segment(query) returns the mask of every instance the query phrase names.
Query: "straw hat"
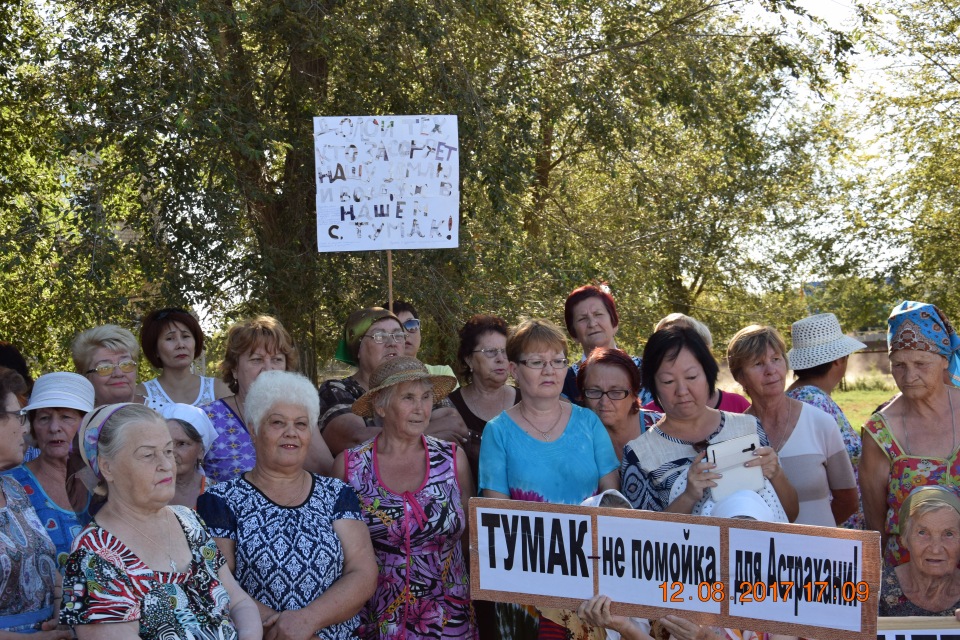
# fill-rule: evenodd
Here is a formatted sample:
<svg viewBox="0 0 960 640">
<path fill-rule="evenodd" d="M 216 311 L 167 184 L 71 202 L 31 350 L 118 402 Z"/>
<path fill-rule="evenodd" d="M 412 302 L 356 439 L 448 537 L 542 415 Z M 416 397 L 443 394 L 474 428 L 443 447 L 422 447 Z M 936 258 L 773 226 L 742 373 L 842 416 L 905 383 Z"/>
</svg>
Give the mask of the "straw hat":
<svg viewBox="0 0 960 640">
<path fill-rule="evenodd" d="M 787 355 L 790 368 L 795 371 L 812 368 L 838 359 L 865 348 L 865 344 L 844 334 L 836 316 L 830 312 L 807 317 L 792 324 L 792 348 Z"/>
<path fill-rule="evenodd" d="M 94 408 L 95 391 L 91 382 L 84 376 L 69 372 L 56 372 L 40 376 L 35 382 L 28 405 L 23 409 L 29 411 L 45 408 L 63 408 L 72 409 L 85 413 L 91 412 Z"/>
<path fill-rule="evenodd" d="M 426 369 L 425 365 L 415 358 L 402 356 L 389 359 L 377 368 L 370 379 L 371 389 L 353 403 L 352 412 L 357 415 L 364 417 L 370 417 L 374 416 L 373 398 L 380 391 L 388 387 L 404 382 L 420 380 L 426 380 L 432 385 L 434 404 L 442 400 L 453 390 L 457 383 L 456 378 L 451 376 L 433 375 Z"/>
</svg>

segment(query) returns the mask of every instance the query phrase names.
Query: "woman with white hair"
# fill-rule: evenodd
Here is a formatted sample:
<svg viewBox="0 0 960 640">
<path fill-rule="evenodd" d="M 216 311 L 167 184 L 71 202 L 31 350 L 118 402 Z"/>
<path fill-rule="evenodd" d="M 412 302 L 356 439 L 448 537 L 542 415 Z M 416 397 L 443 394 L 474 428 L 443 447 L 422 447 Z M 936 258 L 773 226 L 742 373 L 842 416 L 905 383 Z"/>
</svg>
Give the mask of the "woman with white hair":
<svg viewBox="0 0 960 640">
<path fill-rule="evenodd" d="M 118 403 L 137 402 L 142 404 L 144 397 L 136 395 L 136 382 L 139 352 L 139 346 L 133 334 L 128 330 L 111 324 L 91 328 L 77 335 L 71 345 L 72 357 L 77 373 L 85 376 L 93 384 L 95 391 L 95 406 Z"/>
<path fill-rule="evenodd" d="M 82 458 L 99 482 L 96 490 L 107 501 L 76 539 L 66 565 L 60 622 L 74 627 L 78 640 L 157 640 L 169 638 L 192 638 L 198 640 L 259 640 L 263 630 L 254 603 L 237 584 L 213 540 L 193 511 L 183 506 L 167 506 L 174 493 L 174 469 L 172 441 L 165 421 L 153 410 L 133 402 L 102 406 L 86 415 L 79 431 Z"/>
<path fill-rule="evenodd" d="M 206 490 L 207 480 L 201 466 L 201 461 L 218 435 L 205 411 L 192 405 L 180 403 L 165 404 L 160 413 L 167 422 L 173 441 L 176 470 L 176 494 L 170 503 L 196 508 L 197 498 Z"/>
<path fill-rule="evenodd" d="M 374 591 L 377 570 L 370 539 L 355 492 L 342 481 L 307 472 L 303 468 L 319 416 L 318 390 L 302 375 L 281 371 L 265 371 L 250 385 L 243 408 L 257 460 L 251 470 L 231 480 L 211 486 L 198 498 L 198 509 L 244 590 L 255 599 L 268 638 L 303 638 L 315 635 L 327 639 L 349 639 L 359 622 L 357 613 Z"/>
</svg>

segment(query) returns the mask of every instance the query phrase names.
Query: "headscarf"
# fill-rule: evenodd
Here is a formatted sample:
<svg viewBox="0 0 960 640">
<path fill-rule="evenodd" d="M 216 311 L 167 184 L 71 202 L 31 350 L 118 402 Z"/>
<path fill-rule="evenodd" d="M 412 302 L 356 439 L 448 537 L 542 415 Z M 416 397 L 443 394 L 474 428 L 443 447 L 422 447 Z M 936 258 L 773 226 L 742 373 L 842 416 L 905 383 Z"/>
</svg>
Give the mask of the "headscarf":
<svg viewBox="0 0 960 640">
<path fill-rule="evenodd" d="M 368 307 L 354 312 L 350 315 L 345 324 L 342 337 L 338 344 L 335 359 L 350 365 L 358 366 L 358 354 L 362 338 L 374 323 L 385 318 L 393 318 L 402 328 L 402 325 L 396 315 L 386 309 L 379 307 Z"/>
<path fill-rule="evenodd" d="M 948 369 L 952 385 L 960 387 L 960 338 L 945 315 L 935 305 L 919 302 L 905 301 L 893 310 L 888 320 L 887 340 L 889 353 L 905 349 L 930 352 L 943 356 L 948 360 Z"/>
<path fill-rule="evenodd" d="M 899 513 L 899 529 L 902 534 L 906 529 L 905 524 L 921 504 L 929 502 L 938 502 L 953 508 L 960 515 L 960 498 L 951 490 L 940 485 L 927 485 L 914 488 L 901 505 Z"/>
<path fill-rule="evenodd" d="M 99 437 L 103 426 L 118 410 L 135 403 L 119 403 L 99 407 L 85 416 L 79 429 L 80 451 L 83 460 L 93 472 L 98 480 L 103 480 L 99 467 Z"/>
<path fill-rule="evenodd" d="M 194 406 L 181 403 L 173 403 L 162 406 L 160 413 L 165 420 L 177 420 L 191 425 L 197 432 L 201 439 L 201 444 L 204 456 L 209 451 L 218 434 L 206 412 Z"/>
</svg>

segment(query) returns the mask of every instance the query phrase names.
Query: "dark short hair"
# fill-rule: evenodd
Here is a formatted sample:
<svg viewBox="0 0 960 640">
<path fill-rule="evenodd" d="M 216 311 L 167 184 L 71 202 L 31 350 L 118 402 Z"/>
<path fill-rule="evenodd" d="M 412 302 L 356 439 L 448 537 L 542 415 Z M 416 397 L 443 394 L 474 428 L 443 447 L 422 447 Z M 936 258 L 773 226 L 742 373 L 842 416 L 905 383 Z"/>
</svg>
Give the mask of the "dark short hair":
<svg viewBox="0 0 960 640">
<path fill-rule="evenodd" d="M 5 367 L 0 367 L 0 402 L 3 402 L 7 395 L 11 393 L 16 397 L 21 407 L 25 406 L 27 402 L 28 385 L 22 376 L 15 370 Z"/>
<path fill-rule="evenodd" d="M 29 390 L 32 390 L 33 380 L 30 375 L 27 363 L 18 348 L 9 342 L 5 341 L 0 341 L 0 367 L 5 367 L 13 370 L 20 374 L 26 383 Z"/>
<path fill-rule="evenodd" d="M 593 285 L 586 285 L 576 289 L 570 293 L 566 300 L 564 308 L 564 319 L 567 330 L 570 336 L 577 340 L 578 338 L 574 329 L 575 324 L 573 316 L 575 306 L 586 299 L 593 297 L 597 297 L 602 301 L 610 316 L 612 325 L 615 329 L 619 324 L 619 317 L 617 311 L 615 302 L 606 285 L 600 287 Z"/>
<path fill-rule="evenodd" d="M 799 380 L 814 378 L 822 376 L 828 373 L 838 359 L 836 359 L 805 369 L 795 369 L 794 372 L 795 377 Z"/>
<path fill-rule="evenodd" d="M 645 345 L 641 369 L 642 379 L 647 389 L 658 399 L 656 374 L 664 362 L 675 360 L 682 349 L 687 348 L 703 368 L 708 382 L 710 395 L 714 394 L 719 371 L 719 366 L 700 334 L 694 329 L 684 325 L 674 324 L 653 333 Z"/>
<path fill-rule="evenodd" d="M 460 340 L 457 355 L 457 363 L 459 372 L 468 383 L 473 377 L 465 360 L 476 348 L 480 337 L 487 333 L 498 333 L 506 337 L 508 336 L 508 325 L 503 319 L 497 316 L 488 314 L 475 314 L 466 321 L 465 325 L 458 331 Z"/>
<path fill-rule="evenodd" d="M 606 365 L 620 367 L 627 374 L 634 402 L 631 406 L 631 414 L 638 413 L 641 407 L 639 396 L 642 385 L 642 379 L 640 370 L 629 355 L 620 349 L 610 348 L 599 348 L 593 350 L 584 363 L 580 366 L 577 376 L 577 385 L 582 397 L 586 383 L 587 371 L 594 365 Z"/>
<path fill-rule="evenodd" d="M 158 343 L 162 333 L 175 322 L 184 325 L 191 333 L 195 341 L 194 359 L 198 358 L 203 351 L 204 335 L 198 321 L 190 313 L 183 309 L 170 307 L 153 311 L 144 318 L 140 331 L 140 343 L 143 353 L 149 362 L 156 368 L 163 368 L 158 351 Z"/>
<path fill-rule="evenodd" d="M 405 311 L 410 313 L 414 318 L 419 319 L 419 315 L 415 307 L 411 303 L 401 300 L 394 300 L 392 307 L 392 313 L 395 315 Z M 390 309 L 387 302 L 381 305 L 383 309 Z"/>
</svg>

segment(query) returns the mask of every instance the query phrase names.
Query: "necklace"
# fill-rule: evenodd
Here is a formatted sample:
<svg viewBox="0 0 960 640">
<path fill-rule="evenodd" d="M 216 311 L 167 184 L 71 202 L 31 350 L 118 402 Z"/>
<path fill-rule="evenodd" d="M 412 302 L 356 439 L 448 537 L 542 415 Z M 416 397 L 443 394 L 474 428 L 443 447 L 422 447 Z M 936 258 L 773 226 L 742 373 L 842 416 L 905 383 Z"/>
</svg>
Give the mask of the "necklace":
<svg viewBox="0 0 960 640">
<path fill-rule="evenodd" d="M 161 551 L 167 556 L 172 573 L 177 573 L 177 566 L 171 555 L 168 552 L 166 547 L 162 546 L 142 531 L 134 524 L 118 513 L 120 512 L 114 512 L 114 515 L 134 529 L 138 533 L 154 545 L 157 549 Z M 166 529 L 166 519 L 164 516 L 164 529 Z"/>
<path fill-rule="evenodd" d="M 781 430 L 779 421 L 774 423 L 775 429 L 767 430 L 769 440 L 770 438 L 770 445 L 778 453 L 788 440 L 795 426 L 794 414 L 795 405 L 791 402 L 784 422 Z M 776 432 L 779 431 L 780 436 L 775 446 L 770 436 L 771 432 Z"/>
<path fill-rule="evenodd" d="M 561 403 L 560 408 L 559 415 L 550 428 L 544 431 L 538 428 L 524 412 L 523 402 L 521 401 L 519 405 L 521 414 L 526 422 L 538 433 L 540 434 L 542 439 L 546 440 L 548 436 L 559 424 L 563 415 L 563 406 Z"/>
<path fill-rule="evenodd" d="M 293 495 L 293 497 L 283 501 L 275 500 L 268 495 L 267 497 L 276 504 L 283 507 L 290 507 L 302 503 L 302 496 L 306 481 L 309 475 L 307 472 L 301 471 L 301 481 L 297 490 Z M 254 483 L 265 495 L 268 492 L 255 483 Z"/>
<path fill-rule="evenodd" d="M 951 420 L 951 430 L 952 442 L 950 451 L 946 457 L 950 457 L 956 449 L 956 424 L 954 410 L 952 400 L 952 395 L 949 389 L 947 390 L 948 398 L 948 403 Z M 909 432 L 907 428 L 905 416 L 905 411 L 901 413 L 901 421 L 904 437 L 905 453 L 910 454 L 909 436 Z"/>
</svg>

